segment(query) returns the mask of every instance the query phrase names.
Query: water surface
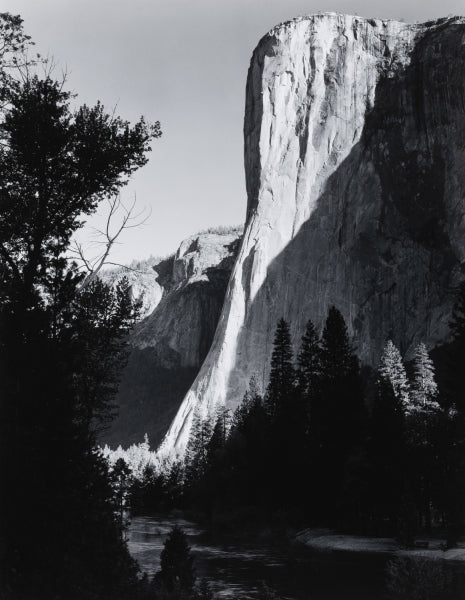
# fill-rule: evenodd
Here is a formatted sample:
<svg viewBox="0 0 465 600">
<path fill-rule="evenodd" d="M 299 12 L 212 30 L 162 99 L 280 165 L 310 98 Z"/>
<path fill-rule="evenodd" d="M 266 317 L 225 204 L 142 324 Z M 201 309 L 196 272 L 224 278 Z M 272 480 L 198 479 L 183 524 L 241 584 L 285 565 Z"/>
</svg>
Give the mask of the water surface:
<svg viewBox="0 0 465 600">
<path fill-rule="evenodd" d="M 384 565 L 382 559 L 363 555 L 349 555 L 341 553 L 331 553 L 327 555 L 313 554 L 302 546 L 277 545 L 257 540 L 247 541 L 210 541 L 203 530 L 195 523 L 170 516 L 139 516 L 133 518 L 128 533 L 128 543 L 131 554 L 137 559 L 142 571 L 151 576 L 160 568 L 160 556 L 166 536 L 175 524 L 181 527 L 187 535 L 191 548 L 198 580 L 205 577 L 218 597 L 241 600 L 258 598 L 265 584 L 281 598 L 295 600 L 379 600 L 383 593 Z"/>
</svg>

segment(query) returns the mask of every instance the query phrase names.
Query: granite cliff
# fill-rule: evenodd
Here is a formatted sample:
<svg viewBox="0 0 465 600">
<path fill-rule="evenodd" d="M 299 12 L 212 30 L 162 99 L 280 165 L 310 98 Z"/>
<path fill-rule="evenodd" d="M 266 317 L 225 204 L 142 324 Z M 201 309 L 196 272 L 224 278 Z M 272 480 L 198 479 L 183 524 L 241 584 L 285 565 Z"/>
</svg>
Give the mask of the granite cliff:
<svg viewBox="0 0 465 600">
<path fill-rule="evenodd" d="M 330 13 L 295 19 L 275 27 L 260 41 L 252 57 L 248 75 L 244 126 L 246 183 L 248 196 L 247 219 L 243 238 L 211 349 L 167 434 L 161 448 L 161 453 L 183 453 L 195 407 L 207 416 L 219 402 L 234 407 L 242 397 L 252 373 L 265 384 L 276 322 L 282 315 L 291 323 L 294 340 L 297 344 L 309 317 L 321 328 L 329 306 L 336 305 L 343 314 L 362 362 L 375 365 L 387 336 L 392 338 L 407 358 L 417 342 L 424 341 L 431 348 L 447 337 L 453 286 L 465 276 L 465 18 L 456 17 L 414 25 Z"/>
<path fill-rule="evenodd" d="M 116 401 L 118 413 L 109 430 L 102 435 L 101 442 L 116 446 L 141 442 L 146 432 L 153 447 L 160 442 L 175 414 L 186 392 L 194 380 L 212 342 L 224 299 L 227 286 L 238 248 L 242 228 L 221 228 L 194 235 L 183 241 L 175 254 L 165 259 L 134 262 L 130 267 L 109 271 L 101 275 L 110 285 L 124 275 L 130 280 L 133 298 L 142 298 L 142 319 L 136 326 L 129 339 L 131 350 L 128 364 L 123 373 Z"/>
</svg>

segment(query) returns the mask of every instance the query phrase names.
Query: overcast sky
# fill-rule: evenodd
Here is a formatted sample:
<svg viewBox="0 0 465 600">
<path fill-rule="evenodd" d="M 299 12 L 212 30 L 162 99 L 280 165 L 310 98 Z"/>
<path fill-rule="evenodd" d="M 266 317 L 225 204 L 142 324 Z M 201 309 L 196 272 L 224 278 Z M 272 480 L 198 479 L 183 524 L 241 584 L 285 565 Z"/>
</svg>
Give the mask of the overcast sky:
<svg viewBox="0 0 465 600">
<path fill-rule="evenodd" d="M 92 104 L 100 99 L 109 110 L 117 104 L 117 111 L 124 119 L 135 120 L 142 114 L 150 121 L 161 121 L 163 137 L 154 142 L 148 165 L 135 175 L 123 193 L 123 199 L 129 200 L 136 193 L 139 207 L 152 207 L 151 217 L 142 228 L 128 231 L 114 254 L 114 261 L 125 262 L 150 255 L 166 255 L 175 250 L 182 238 L 210 226 L 242 223 L 245 215 L 246 199 L 243 165 L 243 146 L 242 133 L 246 77 L 251 54 L 259 39 L 275 24 L 293 17 L 323 11 L 337 11 L 369 17 L 400 19 L 413 22 L 465 12 L 465 0 L 331 0 L 67 0 L 2 0 L 0 10 L 22 15 L 25 31 L 36 41 L 36 51 L 54 56 L 61 68 L 67 67 L 69 87 L 78 93 L 78 101 Z"/>
</svg>

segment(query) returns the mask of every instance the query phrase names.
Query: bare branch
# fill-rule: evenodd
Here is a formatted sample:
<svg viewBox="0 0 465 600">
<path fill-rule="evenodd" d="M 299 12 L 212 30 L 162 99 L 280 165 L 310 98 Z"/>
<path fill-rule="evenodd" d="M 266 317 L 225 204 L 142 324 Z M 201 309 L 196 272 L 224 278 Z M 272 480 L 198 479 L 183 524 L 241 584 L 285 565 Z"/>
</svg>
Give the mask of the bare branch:
<svg viewBox="0 0 465 600">
<path fill-rule="evenodd" d="M 118 263 L 108 261 L 104 264 L 108 265 L 120 267 L 127 271 L 128 271 L 141 274 L 147 273 L 148 272 L 140 269 L 136 269 L 132 267 Z"/>
<path fill-rule="evenodd" d="M 92 258 L 86 257 L 82 245 L 76 242 L 72 248 L 71 251 L 81 263 L 80 267 L 87 271 L 87 275 L 81 284 L 81 289 L 87 286 L 97 275 L 105 265 L 110 265 L 123 267 L 129 271 L 142 272 L 135 269 L 110 261 L 109 256 L 114 245 L 119 243 L 119 238 L 126 229 L 130 229 L 138 227 L 144 224 L 151 215 L 151 210 L 144 217 L 145 209 L 135 213 L 136 203 L 136 195 L 130 205 L 126 207 L 119 195 L 112 198 L 107 198 L 108 208 L 108 213 L 106 218 L 105 225 L 103 229 L 92 228 L 94 235 L 97 239 L 91 245 L 100 245 L 104 246 L 103 252 Z M 120 214 L 119 223 L 115 226 L 115 221 Z"/>
</svg>

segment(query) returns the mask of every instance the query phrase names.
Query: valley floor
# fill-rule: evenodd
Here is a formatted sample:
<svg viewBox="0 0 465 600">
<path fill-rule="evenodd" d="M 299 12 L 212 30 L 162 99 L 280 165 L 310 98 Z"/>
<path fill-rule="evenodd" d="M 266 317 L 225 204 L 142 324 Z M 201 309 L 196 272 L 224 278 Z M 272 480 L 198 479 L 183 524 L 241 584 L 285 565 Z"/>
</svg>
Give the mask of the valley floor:
<svg viewBox="0 0 465 600">
<path fill-rule="evenodd" d="M 328 529 L 307 529 L 300 532 L 296 535 L 297 542 L 302 543 L 310 549 L 321 552 L 331 552 L 335 551 L 346 552 L 354 552 L 376 554 L 390 554 L 394 556 L 406 556 L 423 558 L 431 560 L 441 560 L 465 562 L 465 542 L 460 543 L 457 548 L 442 550 L 445 540 L 430 538 L 422 538 L 421 542 L 428 542 L 428 548 L 403 549 L 393 538 L 377 538 L 349 535 L 337 534 Z"/>
</svg>

